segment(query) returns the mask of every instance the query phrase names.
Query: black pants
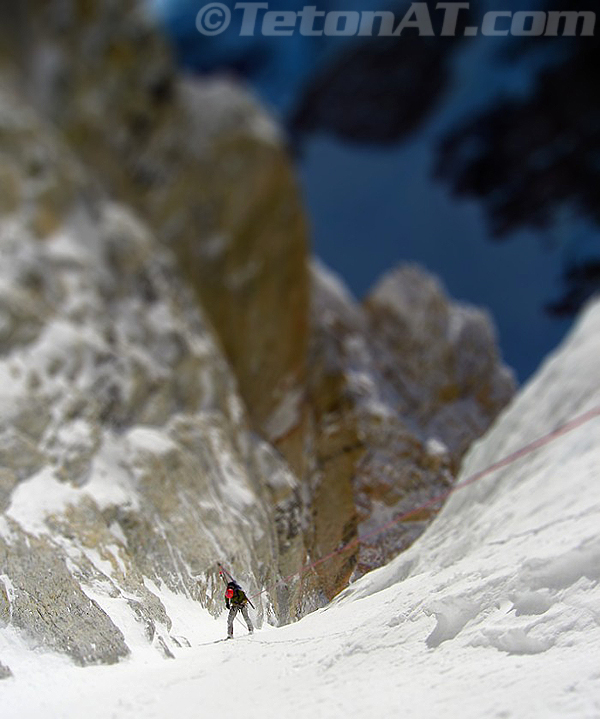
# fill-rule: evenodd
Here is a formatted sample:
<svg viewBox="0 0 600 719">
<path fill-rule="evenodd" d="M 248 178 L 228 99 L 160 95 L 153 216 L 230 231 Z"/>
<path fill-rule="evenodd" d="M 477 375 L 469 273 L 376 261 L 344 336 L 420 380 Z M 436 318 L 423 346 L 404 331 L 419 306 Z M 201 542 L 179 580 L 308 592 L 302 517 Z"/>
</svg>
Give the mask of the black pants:
<svg viewBox="0 0 600 719">
<path fill-rule="evenodd" d="M 248 609 L 246 605 L 241 606 L 231 604 L 228 617 L 228 636 L 231 637 L 233 636 L 233 625 L 236 614 L 240 611 L 244 618 L 249 632 L 252 633 L 253 631 L 253 626 L 251 620 L 249 616 Z"/>
</svg>

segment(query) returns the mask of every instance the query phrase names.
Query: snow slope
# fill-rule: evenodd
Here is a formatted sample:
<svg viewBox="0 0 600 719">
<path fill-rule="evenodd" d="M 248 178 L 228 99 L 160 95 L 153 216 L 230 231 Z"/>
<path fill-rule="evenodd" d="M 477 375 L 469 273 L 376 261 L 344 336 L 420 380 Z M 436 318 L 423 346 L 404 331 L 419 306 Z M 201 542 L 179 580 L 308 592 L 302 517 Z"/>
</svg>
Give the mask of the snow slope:
<svg viewBox="0 0 600 719">
<path fill-rule="evenodd" d="M 141 648 L 120 665 L 78 669 L 62 658 L 26 652 L 17 643 L 0 647 L 15 676 L 0 683 L 1 714 L 8 719 L 35 717 L 152 719 L 172 715 L 182 719 L 236 711 L 248 719 L 284 715 L 296 717 L 375 717 L 389 711 L 402 717 L 489 718 L 600 717 L 600 468 L 600 416 L 585 424 L 476 483 L 455 493 L 425 535 L 402 556 L 350 586 L 334 603 L 291 626 L 261 631 L 248 639 L 240 626 L 236 642 L 207 643 L 225 632 L 225 616 L 213 621 L 188 599 L 161 595 L 187 636 L 195 632 L 193 646 L 178 649 L 174 660 L 163 660 Z M 561 350 L 550 359 L 488 434 L 469 454 L 459 482 L 573 417 L 600 405 L 600 302 L 589 308 Z"/>
</svg>

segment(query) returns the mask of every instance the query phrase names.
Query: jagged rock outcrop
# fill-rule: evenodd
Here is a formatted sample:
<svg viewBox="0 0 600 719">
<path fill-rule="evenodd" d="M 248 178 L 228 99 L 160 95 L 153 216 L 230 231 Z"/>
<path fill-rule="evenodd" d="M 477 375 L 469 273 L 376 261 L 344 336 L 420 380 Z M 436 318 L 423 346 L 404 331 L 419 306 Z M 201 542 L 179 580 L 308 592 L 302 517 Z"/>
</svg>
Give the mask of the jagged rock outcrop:
<svg viewBox="0 0 600 719">
<path fill-rule="evenodd" d="M 6 666 L 0 662 L 0 680 L 3 679 L 7 678 L 12 676 L 12 673 L 9 667 Z"/>
<path fill-rule="evenodd" d="M 389 529 L 385 534 L 364 537 L 390 520 L 444 492 L 452 483 L 461 459 L 471 442 L 482 434 L 511 397 L 516 386 L 511 372 L 500 363 L 491 319 L 482 310 L 450 301 L 435 278 L 415 266 L 401 267 L 381 279 L 362 306 L 354 300 L 338 278 L 318 263 L 313 268 L 310 370 L 310 404 L 314 411 L 316 471 L 312 479 L 313 543 L 315 556 L 322 556 L 347 543 L 356 533 L 364 540 L 331 560 L 322 571 L 322 582 L 332 595 L 346 582 L 356 566 L 358 575 L 387 562 L 415 540 L 435 513 L 435 507 Z"/>
<path fill-rule="evenodd" d="M 259 609 L 285 619 L 298 598 L 274 587 L 280 573 L 300 564 L 304 555 L 299 526 L 299 483 L 272 448 L 253 435 L 232 374 L 205 319 L 171 257 L 130 210 L 107 199 L 60 140 L 15 96 L 3 90 L 0 94 L 0 165 L 15 189 L 13 206 L 0 217 L 0 387 L 0 504 L 0 624 L 20 629 L 32 644 L 68 653 L 77 663 L 112 662 L 128 654 L 131 625 L 168 656 L 175 638 L 169 635 L 171 621 L 159 595 L 161 586 L 183 594 L 214 610 L 213 595 L 217 589 L 215 559 L 226 558 L 242 573 L 250 589 L 267 589 Z M 117 606 L 124 605 L 132 621 L 119 624 Z M 52 214 L 51 232 L 47 223 L 41 237 L 39 219 Z"/>
<path fill-rule="evenodd" d="M 445 444 L 455 471 L 460 459 L 475 437 L 481 436 L 515 391 L 514 374 L 502 364 L 498 351 L 493 321 L 489 314 L 482 309 L 450 300 L 437 279 L 415 266 L 404 266 L 389 273 L 380 280 L 367 298 L 365 304 L 370 329 L 384 350 L 379 355 L 382 371 L 402 399 L 402 413 L 415 418 L 427 435 Z"/>
</svg>

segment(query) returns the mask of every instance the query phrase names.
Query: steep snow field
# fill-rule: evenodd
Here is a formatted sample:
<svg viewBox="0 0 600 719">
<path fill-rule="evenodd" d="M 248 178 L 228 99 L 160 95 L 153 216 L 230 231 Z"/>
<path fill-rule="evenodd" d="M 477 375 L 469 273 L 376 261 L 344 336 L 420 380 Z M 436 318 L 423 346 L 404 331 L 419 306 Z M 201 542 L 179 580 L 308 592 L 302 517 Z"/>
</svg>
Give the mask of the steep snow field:
<svg viewBox="0 0 600 719">
<path fill-rule="evenodd" d="M 215 621 L 187 599 L 161 591 L 160 595 L 177 623 L 171 634 L 183 633 L 192 640 L 192 646 L 178 649 L 174 660 L 164 660 L 143 645 L 141 638 L 130 660 L 114 666 L 78 669 L 62 658 L 26 650 L 17 635 L 4 636 L 0 650 L 15 675 L 0 683 L 0 704 L 3 719 L 104 717 L 157 719 L 239 715 L 245 717 L 380 717 L 384 711 L 402 717 L 486 718 L 539 717 L 600 717 L 600 415 L 584 424 L 453 495 L 433 525 L 413 547 L 390 564 L 352 584 L 332 605 L 288 627 L 258 631 L 252 638 L 237 624 L 235 642 L 209 643 L 225 634 L 225 615 Z M 459 482 L 562 424 L 600 406 L 600 302 L 587 311 L 560 351 L 551 357 L 488 434 L 469 453 Z"/>
</svg>

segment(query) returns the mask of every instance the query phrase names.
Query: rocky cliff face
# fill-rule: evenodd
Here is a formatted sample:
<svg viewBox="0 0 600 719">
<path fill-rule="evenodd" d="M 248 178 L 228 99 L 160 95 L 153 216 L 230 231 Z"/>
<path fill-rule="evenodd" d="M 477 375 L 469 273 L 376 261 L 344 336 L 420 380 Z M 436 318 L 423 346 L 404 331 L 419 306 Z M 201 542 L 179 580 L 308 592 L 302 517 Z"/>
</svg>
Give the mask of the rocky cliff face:
<svg viewBox="0 0 600 719">
<path fill-rule="evenodd" d="M 0 223 L 0 385 L 2 389 L 0 428 L 0 622 L 22 629 L 32 642 L 69 653 L 78 663 L 111 662 L 127 654 L 128 623 L 116 624 L 114 606 L 123 604 L 136 628 L 168 656 L 170 620 L 159 596 L 161 587 L 193 597 L 211 610 L 216 586 L 215 559 L 225 557 L 244 572 L 250 588 L 275 587 L 279 564 L 296 566 L 303 560 L 302 545 L 288 526 L 286 543 L 279 541 L 276 529 L 281 515 L 290 523 L 297 512 L 297 480 L 272 448 L 252 434 L 230 370 L 204 318 L 170 256 L 131 211 L 104 198 L 60 140 L 5 91 L 0 96 L 0 156 L 5 182 L 12 190 L 11 206 L 4 209 Z M 263 595 L 262 610 L 285 617 L 290 605 L 289 597 Z M 51 202 L 55 230 L 39 238 L 39 222 Z"/>
<path fill-rule="evenodd" d="M 382 278 L 362 306 L 357 303 L 337 277 L 318 264 L 312 268 L 312 333 L 310 357 L 310 406 L 314 410 L 316 470 L 312 478 L 313 540 L 317 557 L 350 540 L 357 533 L 364 540 L 326 564 L 321 581 L 334 594 L 356 568 L 357 575 L 384 564 L 414 541 L 430 521 L 433 511 L 399 524 L 382 535 L 369 536 L 376 528 L 437 495 L 451 484 L 463 455 L 472 441 L 483 433 L 514 392 L 514 376 L 499 360 L 491 319 L 481 310 L 450 301 L 436 279 L 414 266 L 402 267 Z"/>
<path fill-rule="evenodd" d="M 64 652 L 81 664 L 116 661 L 127 654 L 137 633 L 168 656 L 175 642 L 166 597 L 172 591 L 219 612 L 215 560 L 226 559 L 251 592 L 263 590 L 258 613 L 283 622 L 332 597 L 350 578 L 388 560 L 417 536 L 429 517 L 347 549 L 299 580 L 279 581 L 451 483 L 463 452 L 508 400 L 514 386 L 497 355 L 490 321 L 480 312 L 451 303 L 434 279 L 411 267 L 385 277 L 361 306 L 325 268 L 309 268 L 305 226 L 291 167 L 275 125 L 245 92 L 225 82 L 194 82 L 178 78 L 167 48 L 133 2 L 31 1 L 0 9 L 0 611 L 0 626 L 17 628 L 31 645 Z"/>
<path fill-rule="evenodd" d="M 291 393 L 297 395 L 304 378 L 307 335 L 308 279 L 305 261 L 307 247 L 304 220 L 291 168 L 274 123 L 241 90 L 222 83 L 198 83 L 179 78 L 164 42 L 145 17 L 139 0 L 108 2 L 28 0 L 19 13 L 12 9 L 4 25 L 14 47 L 16 37 L 23 39 L 19 65 L 11 65 L 12 72 L 34 106 L 60 130 L 111 196 L 137 209 L 162 243 L 174 251 L 189 283 L 205 307 L 235 373 L 252 420 L 265 435 L 277 443 L 297 471 L 303 473 L 302 423 L 298 434 L 279 431 L 276 412 Z"/>
</svg>

